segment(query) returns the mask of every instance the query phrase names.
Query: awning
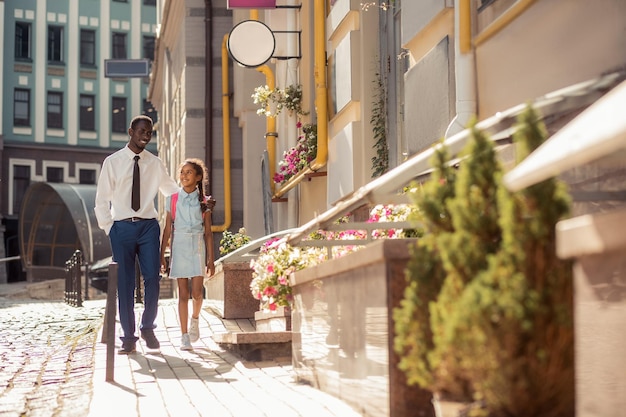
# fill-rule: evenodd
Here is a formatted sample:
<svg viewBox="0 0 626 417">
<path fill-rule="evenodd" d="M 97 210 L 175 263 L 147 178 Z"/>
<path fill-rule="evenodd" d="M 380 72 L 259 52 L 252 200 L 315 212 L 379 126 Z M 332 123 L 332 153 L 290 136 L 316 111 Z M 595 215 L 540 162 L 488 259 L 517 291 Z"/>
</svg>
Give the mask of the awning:
<svg viewBox="0 0 626 417">
<path fill-rule="evenodd" d="M 108 238 L 102 229 L 98 228 L 93 208 L 95 203 L 96 185 L 51 183 L 39 182 L 30 185 L 24 196 L 19 217 L 19 239 L 20 251 L 23 267 L 27 272 L 29 280 L 38 281 L 47 279 L 64 277 L 66 262 L 77 249 L 82 251 L 84 263 L 91 263 L 112 255 Z"/>
<path fill-rule="evenodd" d="M 512 170 L 504 176 L 504 185 L 514 192 L 555 176 L 566 170 L 589 163 L 621 150 L 626 150 L 626 80 L 617 86 L 584 111 L 556 133 Z"/>
</svg>

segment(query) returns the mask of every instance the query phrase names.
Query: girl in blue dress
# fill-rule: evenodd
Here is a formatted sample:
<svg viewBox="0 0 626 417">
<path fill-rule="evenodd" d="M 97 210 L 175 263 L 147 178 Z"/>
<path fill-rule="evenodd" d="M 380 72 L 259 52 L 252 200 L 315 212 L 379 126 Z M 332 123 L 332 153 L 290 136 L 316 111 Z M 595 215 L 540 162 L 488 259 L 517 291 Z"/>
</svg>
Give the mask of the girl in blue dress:
<svg viewBox="0 0 626 417">
<path fill-rule="evenodd" d="M 203 161 L 196 159 L 187 159 L 182 165 L 179 172 L 180 189 L 178 193 L 167 198 L 165 203 L 166 213 L 166 220 L 161 243 L 161 268 L 164 273 L 167 267 L 165 256 L 166 249 L 170 246 L 170 265 L 169 278 L 178 280 L 178 309 L 181 328 L 181 350 L 192 350 L 192 343 L 199 339 L 199 318 L 203 301 L 203 287 L 204 277 L 214 275 L 214 257 L 213 238 L 211 228 L 211 210 L 215 202 L 210 197 L 205 195 L 205 188 L 207 176 L 207 169 Z M 191 280 L 192 316 L 188 323 L 189 280 Z"/>
</svg>

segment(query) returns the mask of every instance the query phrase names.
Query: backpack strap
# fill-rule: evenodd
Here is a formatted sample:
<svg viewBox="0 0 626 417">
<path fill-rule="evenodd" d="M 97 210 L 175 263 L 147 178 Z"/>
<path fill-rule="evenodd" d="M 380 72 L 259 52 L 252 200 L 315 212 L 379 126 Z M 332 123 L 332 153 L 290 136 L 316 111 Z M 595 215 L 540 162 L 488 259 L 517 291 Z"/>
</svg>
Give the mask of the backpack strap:
<svg viewBox="0 0 626 417">
<path fill-rule="evenodd" d="M 172 225 L 175 219 L 176 210 L 176 206 L 178 198 L 178 192 L 176 193 L 171 195 L 170 213 L 171 213 L 172 223 Z"/>
</svg>

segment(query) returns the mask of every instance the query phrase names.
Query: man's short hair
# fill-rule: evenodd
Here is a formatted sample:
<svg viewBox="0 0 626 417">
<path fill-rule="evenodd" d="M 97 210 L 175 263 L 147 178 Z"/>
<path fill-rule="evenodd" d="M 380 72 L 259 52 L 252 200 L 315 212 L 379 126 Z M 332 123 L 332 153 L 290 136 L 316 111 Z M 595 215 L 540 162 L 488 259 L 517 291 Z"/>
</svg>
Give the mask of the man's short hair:
<svg viewBox="0 0 626 417">
<path fill-rule="evenodd" d="M 153 121 L 149 116 L 145 115 L 137 115 L 139 116 L 135 116 L 131 121 L 130 126 L 131 129 L 135 129 L 138 122 L 141 121 L 145 121 L 153 125 Z"/>
</svg>

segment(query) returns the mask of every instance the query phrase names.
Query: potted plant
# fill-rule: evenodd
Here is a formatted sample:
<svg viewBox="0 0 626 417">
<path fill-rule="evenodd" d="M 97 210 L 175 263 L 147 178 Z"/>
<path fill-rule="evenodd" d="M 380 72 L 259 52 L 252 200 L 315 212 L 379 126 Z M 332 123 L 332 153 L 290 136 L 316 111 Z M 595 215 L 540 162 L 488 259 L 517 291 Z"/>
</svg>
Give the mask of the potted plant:
<svg viewBox="0 0 626 417">
<path fill-rule="evenodd" d="M 278 162 L 279 169 L 274 176 L 273 181 L 278 184 L 283 184 L 307 166 L 310 162 L 314 160 L 317 154 L 317 125 L 313 124 L 303 124 L 298 121 L 297 126 L 300 132 L 296 146 L 289 149 L 283 153 L 283 158 Z"/>
<path fill-rule="evenodd" d="M 233 234 L 230 230 L 226 230 L 222 233 L 222 237 L 220 241 L 219 250 L 221 256 L 226 255 L 238 249 L 251 241 L 251 237 L 247 235 L 246 229 L 242 227 L 237 231 L 239 232 Z"/>
<path fill-rule="evenodd" d="M 257 114 L 269 117 L 276 117 L 285 109 L 292 115 L 302 116 L 309 114 L 302 109 L 302 89 L 301 85 L 291 85 L 283 89 L 279 88 L 270 88 L 266 85 L 255 88 L 252 96 L 254 104 L 260 105 Z"/>
</svg>

